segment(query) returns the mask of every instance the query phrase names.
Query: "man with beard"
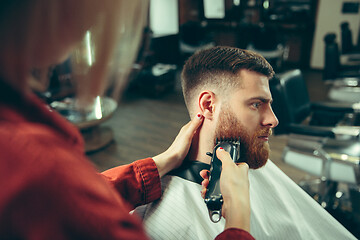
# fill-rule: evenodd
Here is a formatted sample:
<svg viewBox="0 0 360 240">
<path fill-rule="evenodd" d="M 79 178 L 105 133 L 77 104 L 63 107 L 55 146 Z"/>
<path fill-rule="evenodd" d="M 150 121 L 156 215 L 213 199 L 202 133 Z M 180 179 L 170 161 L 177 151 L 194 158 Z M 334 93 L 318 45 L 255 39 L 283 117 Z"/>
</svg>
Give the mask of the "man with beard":
<svg viewBox="0 0 360 240">
<path fill-rule="evenodd" d="M 263 126 L 256 129 L 254 134 L 250 135 L 247 129 L 236 116 L 230 108 L 226 106 L 219 117 L 219 121 L 216 128 L 215 133 L 216 139 L 240 139 L 240 160 L 243 162 L 247 162 L 250 168 L 255 169 L 262 167 L 268 159 L 270 148 L 268 141 L 268 137 L 272 134 L 272 129 L 273 125 L 270 127 Z M 273 119 L 277 126 L 277 120 Z"/>
<path fill-rule="evenodd" d="M 184 97 L 190 116 L 194 116 L 197 111 L 205 117 L 202 125 L 195 135 L 187 159 L 181 167 L 162 179 L 163 197 L 158 201 L 136 209 L 137 213 L 143 218 L 145 227 L 149 235 L 154 239 L 212 239 L 224 229 L 225 222 L 223 218 L 217 223 L 211 222 L 206 204 L 198 194 L 202 187 L 200 183 L 207 184 L 199 174 L 202 169 L 209 169 L 211 158 L 205 153 L 212 152 L 215 145 L 215 140 L 226 138 L 236 139 L 240 138 L 240 150 L 241 160 L 246 162 L 250 166 L 249 175 L 251 210 L 250 233 L 257 239 L 355 239 L 350 233 L 268 159 L 270 150 L 268 141 L 273 128 L 277 126 L 278 121 L 271 108 L 272 98 L 269 88 L 269 81 L 274 75 L 273 69 L 263 57 L 253 52 L 229 47 L 216 47 L 199 51 L 187 60 L 182 73 L 182 84 Z"/>
</svg>

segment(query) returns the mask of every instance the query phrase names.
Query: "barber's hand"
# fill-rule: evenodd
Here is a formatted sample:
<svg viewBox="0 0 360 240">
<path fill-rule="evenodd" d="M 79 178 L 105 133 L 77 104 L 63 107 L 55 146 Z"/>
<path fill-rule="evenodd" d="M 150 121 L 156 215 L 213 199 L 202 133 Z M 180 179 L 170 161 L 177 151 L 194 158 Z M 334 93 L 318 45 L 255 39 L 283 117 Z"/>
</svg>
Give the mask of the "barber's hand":
<svg viewBox="0 0 360 240">
<path fill-rule="evenodd" d="M 224 150 L 219 148 L 216 152 L 217 156 L 222 162 L 222 170 L 220 178 L 220 189 L 224 202 L 222 208 L 222 215 L 226 220 L 225 229 L 234 227 L 236 228 L 240 228 L 249 232 L 250 230 L 250 206 L 249 187 L 248 172 L 249 166 L 245 163 L 241 163 L 237 164 L 233 162 L 229 153 Z M 203 170 L 199 173 L 204 179 L 202 183 L 203 188 L 201 193 L 203 198 L 205 197 L 206 189 L 209 183 L 208 176 L 208 170 Z"/>
<path fill-rule="evenodd" d="M 190 148 L 193 137 L 196 131 L 202 123 L 204 118 L 201 114 L 197 114 L 191 121 L 182 127 L 179 133 L 170 147 L 164 152 L 154 157 L 153 158 L 157 166 L 159 173 L 160 177 L 164 176 L 165 174 L 181 165 L 188 152 Z"/>
</svg>

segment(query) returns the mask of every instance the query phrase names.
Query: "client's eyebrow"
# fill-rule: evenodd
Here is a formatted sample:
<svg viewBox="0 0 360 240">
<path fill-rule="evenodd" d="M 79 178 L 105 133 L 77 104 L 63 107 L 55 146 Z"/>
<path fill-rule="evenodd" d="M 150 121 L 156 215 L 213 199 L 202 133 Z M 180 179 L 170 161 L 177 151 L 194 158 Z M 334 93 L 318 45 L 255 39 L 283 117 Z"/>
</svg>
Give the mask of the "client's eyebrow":
<svg viewBox="0 0 360 240">
<path fill-rule="evenodd" d="M 270 105 L 273 101 L 273 100 L 272 98 L 268 98 L 260 96 L 256 96 L 258 97 L 253 97 L 249 99 L 248 98 L 248 102 L 254 101 L 257 100 L 261 101 L 263 103 L 270 103 Z"/>
</svg>

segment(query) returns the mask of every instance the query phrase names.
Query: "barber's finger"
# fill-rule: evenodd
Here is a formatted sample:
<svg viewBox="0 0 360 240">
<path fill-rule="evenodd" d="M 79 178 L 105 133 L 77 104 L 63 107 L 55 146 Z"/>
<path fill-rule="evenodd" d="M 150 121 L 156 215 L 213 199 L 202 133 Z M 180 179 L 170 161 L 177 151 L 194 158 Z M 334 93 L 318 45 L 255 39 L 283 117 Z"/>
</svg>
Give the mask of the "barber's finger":
<svg viewBox="0 0 360 240">
<path fill-rule="evenodd" d="M 187 130 L 188 134 L 192 135 L 190 136 L 192 137 L 196 131 L 200 126 L 202 123 L 204 119 L 203 115 L 199 113 L 189 122 L 189 125 L 186 130 Z"/>
<path fill-rule="evenodd" d="M 206 193 L 207 189 L 205 188 L 203 188 L 200 192 L 203 199 L 205 198 Z"/>
<path fill-rule="evenodd" d="M 225 166 L 223 165 L 233 164 L 234 164 L 234 163 L 229 153 L 225 151 L 222 147 L 220 147 L 216 150 L 216 154 L 218 158 L 222 163 L 223 167 Z"/>
<path fill-rule="evenodd" d="M 181 130 L 182 131 L 190 138 L 192 138 L 194 134 L 199 127 L 202 123 L 204 119 L 203 114 L 202 116 L 199 112 L 195 117 L 184 126 L 183 127 Z"/>
<path fill-rule="evenodd" d="M 202 186 L 201 194 L 202 198 L 205 198 L 205 193 L 206 195 L 207 188 L 209 184 L 209 178 L 208 180 L 209 174 L 209 170 L 208 170 L 205 169 L 200 171 L 200 176 L 204 179 L 201 184 Z"/>
<path fill-rule="evenodd" d="M 209 170 L 203 169 L 205 170 L 201 170 L 199 174 L 200 174 L 200 176 L 204 179 L 208 179 L 209 177 Z"/>
<path fill-rule="evenodd" d="M 201 187 L 207 188 L 209 183 L 209 180 L 208 179 L 204 179 L 201 184 L 203 186 Z"/>
</svg>

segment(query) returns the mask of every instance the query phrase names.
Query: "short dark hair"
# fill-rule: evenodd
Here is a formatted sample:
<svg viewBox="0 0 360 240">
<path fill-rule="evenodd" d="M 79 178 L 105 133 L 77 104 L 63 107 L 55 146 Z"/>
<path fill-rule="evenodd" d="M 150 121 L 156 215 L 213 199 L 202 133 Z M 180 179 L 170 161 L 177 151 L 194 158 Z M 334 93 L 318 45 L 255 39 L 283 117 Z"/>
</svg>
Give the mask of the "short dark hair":
<svg viewBox="0 0 360 240">
<path fill-rule="evenodd" d="M 254 52 L 233 47 L 218 46 L 198 51 L 187 60 L 184 66 L 181 76 L 181 81 L 185 102 L 189 110 L 189 105 L 193 99 L 194 95 L 199 87 L 208 86 L 210 85 L 215 86 L 220 89 L 227 89 L 230 87 L 240 86 L 241 82 L 237 80 L 235 82 L 235 76 L 242 70 L 249 70 L 264 75 L 270 79 L 274 74 L 273 68 L 271 66 L 264 57 Z"/>
</svg>

